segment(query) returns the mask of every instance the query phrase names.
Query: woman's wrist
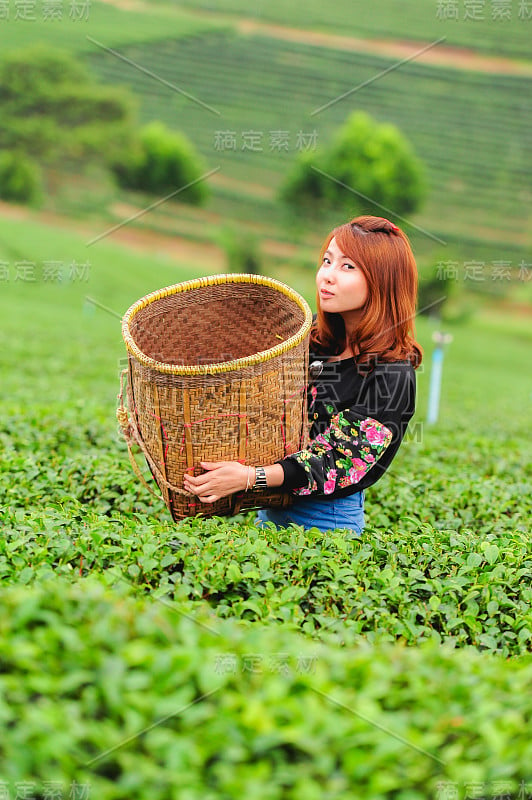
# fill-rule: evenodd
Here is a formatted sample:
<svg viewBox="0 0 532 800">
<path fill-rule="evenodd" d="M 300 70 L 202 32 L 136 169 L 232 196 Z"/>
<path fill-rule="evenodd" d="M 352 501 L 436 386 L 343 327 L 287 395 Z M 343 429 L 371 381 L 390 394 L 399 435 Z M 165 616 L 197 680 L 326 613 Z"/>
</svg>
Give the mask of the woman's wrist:
<svg viewBox="0 0 532 800">
<path fill-rule="evenodd" d="M 284 481 L 284 471 L 281 465 L 276 464 L 264 467 L 246 466 L 247 471 L 245 476 L 246 480 L 244 491 L 250 491 L 262 489 L 278 487 L 282 485 Z M 264 474 L 265 480 L 265 486 L 262 478 Z"/>
<path fill-rule="evenodd" d="M 273 488 L 278 487 L 282 485 L 284 481 L 284 471 L 281 465 L 275 464 L 263 468 L 265 473 L 267 486 Z"/>
<path fill-rule="evenodd" d="M 252 466 L 248 466 L 247 471 L 245 491 L 247 492 L 252 490 L 256 481 L 256 468 Z"/>
<path fill-rule="evenodd" d="M 255 469 L 256 478 L 253 487 L 254 491 L 266 490 L 268 487 L 266 476 L 265 468 L 258 465 Z"/>
</svg>

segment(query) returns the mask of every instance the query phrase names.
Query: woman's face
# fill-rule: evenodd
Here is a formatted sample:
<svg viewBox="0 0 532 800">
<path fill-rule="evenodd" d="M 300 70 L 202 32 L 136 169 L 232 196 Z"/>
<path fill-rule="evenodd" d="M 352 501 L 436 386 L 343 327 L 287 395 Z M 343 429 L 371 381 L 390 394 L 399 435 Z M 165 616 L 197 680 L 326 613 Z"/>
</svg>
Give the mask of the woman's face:
<svg viewBox="0 0 532 800">
<path fill-rule="evenodd" d="M 333 237 L 323 257 L 322 263 L 317 273 L 316 282 L 321 306 L 324 312 L 337 313 L 342 315 L 346 324 L 354 323 L 360 315 L 358 311 L 366 302 L 368 295 L 368 287 L 366 279 L 362 270 L 353 260 L 345 256 L 338 247 L 335 237 Z"/>
</svg>

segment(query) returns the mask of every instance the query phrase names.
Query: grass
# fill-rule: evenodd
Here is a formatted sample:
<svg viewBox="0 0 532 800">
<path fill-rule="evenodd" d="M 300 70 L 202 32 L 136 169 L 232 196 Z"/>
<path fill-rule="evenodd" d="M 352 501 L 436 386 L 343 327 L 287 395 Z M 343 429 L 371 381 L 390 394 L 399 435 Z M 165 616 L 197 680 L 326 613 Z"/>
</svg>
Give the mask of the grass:
<svg viewBox="0 0 532 800">
<path fill-rule="evenodd" d="M 59 4 L 63 13 L 54 19 L 46 18 L 44 10 L 45 3 L 28 4 L 27 17 L 17 16 L 16 4 L 10 3 L 10 18 L 1 20 L 2 30 L 9 30 L 9 41 L 5 51 L 31 45 L 39 41 L 76 53 L 93 53 L 97 45 L 89 41 L 88 36 L 108 47 L 115 47 L 136 42 L 145 42 L 166 37 L 170 28 L 175 38 L 190 36 L 214 27 L 224 27 L 223 23 L 214 24 L 192 15 L 186 10 L 153 3 L 147 14 L 145 10 L 123 10 L 100 0 L 85 3 L 77 3 L 78 13 L 71 15 L 72 3 Z"/>
</svg>

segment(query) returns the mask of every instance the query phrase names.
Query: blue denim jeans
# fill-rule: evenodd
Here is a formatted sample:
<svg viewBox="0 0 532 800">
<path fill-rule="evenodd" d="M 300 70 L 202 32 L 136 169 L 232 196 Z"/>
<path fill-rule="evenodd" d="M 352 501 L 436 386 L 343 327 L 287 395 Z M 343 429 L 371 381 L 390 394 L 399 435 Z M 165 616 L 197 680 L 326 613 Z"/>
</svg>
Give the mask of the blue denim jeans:
<svg viewBox="0 0 532 800">
<path fill-rule="evenodd" d="M 291 524 L 302 525 L 304 529 L 317 528 L 323 532 L 340 529 L 350 531 L 359 536 L 364 527 L 364 490 L 343 498 L 333 499 L 328 501 L 302 500 L 296 499 L 292 505 L 285 509 L 268 508 L 259 510 L 256 522 L 257 527 L 264 527 L 263 522 L 273 522 L 277 528 L 284 528 Z"/>
</svg>

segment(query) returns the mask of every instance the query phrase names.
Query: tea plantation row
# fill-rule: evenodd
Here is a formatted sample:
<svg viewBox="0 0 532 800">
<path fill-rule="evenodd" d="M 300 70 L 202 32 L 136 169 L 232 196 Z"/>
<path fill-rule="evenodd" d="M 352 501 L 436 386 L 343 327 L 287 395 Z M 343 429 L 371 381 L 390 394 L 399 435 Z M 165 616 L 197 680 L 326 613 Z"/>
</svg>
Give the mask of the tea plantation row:
<svg viewBox="0 0 532 800">
<path fill-rule="evenodd" d="M 129 581 L 140 591 L 182 600 L 207 599 L 217 615 L 287 624 L 313 637 L 333 634 L 342 641 L 356 642 L 360 636 L 370 641 L 399 640 L 413 645 L 428 638 L 510 655 L 529 652 L 532 641 L 532 555 L 529 538 L 530 500 L 526 470 L 517 441 L 492 435 L 482 453 L 482 439 L 476 440 L 476 459 L 467 459 L 467 480 L 460 471 L 465 464 L 460 448 L 467 431 L 457 425 L 439 435 L 446 451 L 437 449 L 437 435 L 429 448 L 413 441 L 404 443 L 403 474 L 392 469 L 373 490 L 367 492 L 367 527 L 361 539 L 351 539 L 341 532 L 325 536 L 292 528 L 285 532 L 257 530 L 253 513 L 234 519 L 188 520 L 178 524 L 157 522 L 157 516 L 169 518 L 162 504 L 153 503 L 130 470 L 123 449 L 99 426 L 77 427 L 69 420 L 48 416 L 29 429 L 23 418 L 11 417 L 9 427 L 0 428 L 0 440 L 4 445 L 4 468 L 0 474 L 1 516 L 4 534 L 0 542 L 0 577 L 3 581 L 32 583 L 59 572 L 76 581 L 79 576 L 116 572 L 117 578 Z M 511 470 L 513 480 L 502 480 L 505 471 Z M 125 456 L 117 465 L 116 450 Z M 411 468 L 416 477 L 405 479 Z"/>
<path fill-rule="evenodd" d="M 510 2 L 499 5 L 495 2 L 477 2 L 473 7 L 470 3 L 436 0 L 404 0 L 399 4 L 394 0 L 376 0 L 371 4 L 349 0 L 337 0 L 332 14 L 330 8 L 318 0 L 296 0 L 289 4 L 279 0 L 271 0 L 251 6 L 243 0 L 181 0 L 180 6 L 216 13 L 216 19 L 222 19 L 221 15 L 250 17 L 262 21 L 344 36 L 349 35 L 356 37 L 399 40 L 420 40 L 424 43 L 446 36 L 446 44 L 470 48 L 474 51 L 528 58 L 530 54 L 529 40 L 532 15 L 530 7 L 526 2 Z"/>
<path fill-rule="evenodd" d="M 88 575 L 100 573 L 131 584 L 138 593 L 180 601 L 208 600 L 216 616 L 271 622 L 300 630 L 311 637 L 355 644 L 361 641 L 400 641 L 412 645 L 428 639 L 458 646 L 473 644 L 481 650 L 516 656 L 530 651 L 532 639 L 532 561 L 528 533 L 496 533 L 479 540 L 467 527 L 460 533 L 436 530 L 429 524 L 386 532 L 370 527 L 362 542 L 346 539 L 342 531 L 325 535 L 291 529 L 286 533 L 260 532 L 250 525 L 213 520 L 200 526 L 190 523 L 176 534 L 170 526 L 159 531 L 156 539 L 148 516 L 142 516 L 120 525 L 80 510 L 66 521 L 64 514 L 51 510 L 41 514 L 4 516 L 5 535 L 0 544 L 0 578 L 4 583 L 31 584 L 60 574 L 75 582 Z"/>
<path fill-rule="evenodd" d="M 347 800 L 353 796 L 410 800 L 441 797 L 442 786 L 454 788 L 462 798 L 466 786 L 506 787 L 504 797 L 528 797 L 532 746 L 527 730 L 532 710 L 532 696 L 529 690 L 530 660 L 503 661 L 468 648 L 456 652 L 429 642 L 414 649 L 384 644 L 345 649 L 332 644 L 320 645 L 283 628 L 259 625 L 244 627 L 235 620 L 212 620 L 199 604 L 192 615 L 178 606 L 135 596 L 128 587 L 115 582 L 112 590 L 104 587 L 105 575 L 71 584 L 57 576 L 32 587 L 10 587 L 0 598 L 0 721 L 4 730 L 0 744 L 3 789 L 25 784 L 36 800 L 49 797 L 49 785 L 89 787 L 91 796 L 109 800 L 137 798 L 199 800 L 252 797 L 268 800 Z"/>
<path fill-rule="evenodd" d="M 491 227 L 504 237 L 508 226 L 514 226 L 517 236 L 523 227 L 523 206 L 529 174 L 526 155 L 530 147 L 530 105 L 526 102 L 530 78 L 487 74 L 409 63 L 374 82 L 375 76 L 390 68 L 394 60 L 376 55 L 325 48 L 261 36 L 242 36 L 228 30 L 209 32 L 182 40 L 169 39 L 123 49 L 126 56 L 169 81 L 186 80 L 187 90 L 219 111 L 216 115 L 182 97 L 169 97 L 169 90 L 110 54 L 99 52 L 90 57 L 90 65 L 103 82 L 128 85 L 140 100 L 139 114 L 142 120 L 163 119 L 171 128 L 177 125 L 197 144 L 209 167 L 220 165 L 228 177 L 277 188 L 297 154 L 297 131 L 317 136 L 310 150 L 327 146 L 337 129 L 354 110 L 363 110 L 380 121 L 398 125 L 426 166 L 433 218 L 420 223 L 434 233 L 443 234 L 442 219 L 450 218 L 449 231 L 456 231 L 456 202 L 469 213 L 469 234 L 477 223 L 485 226 L 486 212 L 494 212 Z M 262 211 L 242 199 L 240 213 L 244 219 L 262 220 Z M 270 132 L 282 130 L 288 134 L 287 148 L 271 146 Z M 234 145 L 218 142 L 222 132 L 234 133 Z M 242 134 L 253 130 L 260 138 L 252 145 Z M 212 209 L 226 216 L 222 198 L 217 199 Z M 313 112 L 337 98 L 335 102 L 318 114 Z M 372 85 L 354 92 L 368 80 Z"/>
</svg>

